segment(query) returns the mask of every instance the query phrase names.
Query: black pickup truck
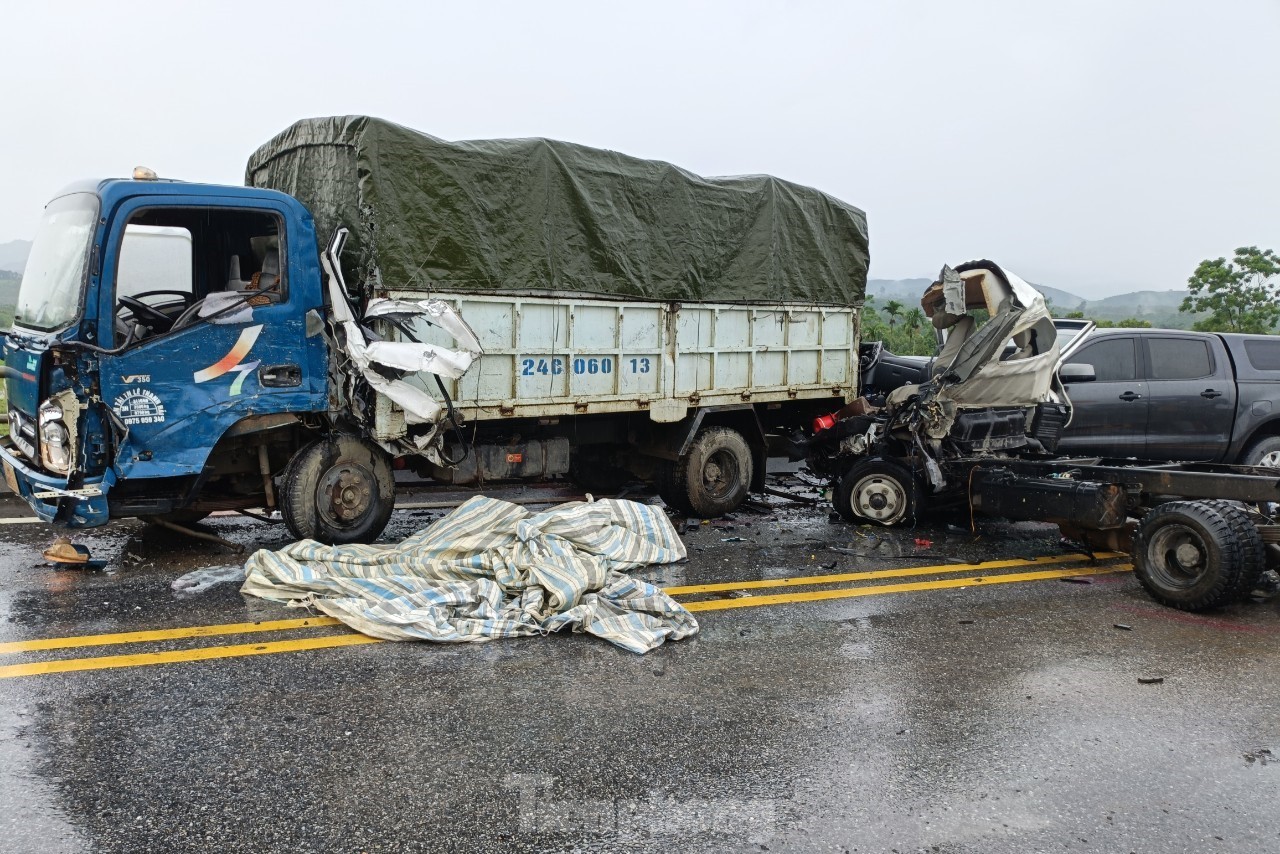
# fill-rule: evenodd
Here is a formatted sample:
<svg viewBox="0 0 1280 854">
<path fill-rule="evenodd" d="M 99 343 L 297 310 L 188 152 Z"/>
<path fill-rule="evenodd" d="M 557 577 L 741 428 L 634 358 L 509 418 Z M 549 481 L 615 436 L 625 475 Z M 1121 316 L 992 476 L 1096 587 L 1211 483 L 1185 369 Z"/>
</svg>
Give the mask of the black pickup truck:
<svg viewBox="0 0 1280 854">
<path fill-rule="evenodd" d="M 1057 454 L 1071 456 L 1131 457 L 1144 460 L 1280 465 L 1280 336 L 1205 333 L 1156 329 L 1095 329 L 1067 355 L 1059 374 L 1073 406 L 1072 420 L 1058 442 Z"/>
</svg>

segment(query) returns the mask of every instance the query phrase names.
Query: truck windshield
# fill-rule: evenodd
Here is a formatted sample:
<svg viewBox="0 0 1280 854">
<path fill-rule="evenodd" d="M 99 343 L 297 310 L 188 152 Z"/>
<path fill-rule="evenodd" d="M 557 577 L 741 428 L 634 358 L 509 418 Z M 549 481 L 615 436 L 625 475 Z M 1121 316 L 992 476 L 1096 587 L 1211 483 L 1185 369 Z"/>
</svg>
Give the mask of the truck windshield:
<svg viewBox="0 0 1280 854">
<path fill-rule="evenodd" d="M 98 210 L 98 201 L 95 195 L 87 193 L 74 193 L 54 200 L 46 208 L 21 280 L 15 312 L 15 323 L 24 327 L 42 331 L 54 330 L 70 324 L 78 314 L 85 281 L 93 230 Z"/>
</svg>

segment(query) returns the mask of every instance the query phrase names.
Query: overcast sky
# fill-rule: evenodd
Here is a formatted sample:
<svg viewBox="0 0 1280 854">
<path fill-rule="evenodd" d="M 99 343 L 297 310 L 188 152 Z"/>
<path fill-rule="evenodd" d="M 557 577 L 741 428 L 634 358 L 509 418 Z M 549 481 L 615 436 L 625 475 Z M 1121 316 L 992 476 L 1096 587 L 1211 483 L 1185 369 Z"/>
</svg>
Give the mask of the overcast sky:
<svg viewBox="0 0 1280 854">
<path fill-rule="evenodd" d="M 547 136 L 665 160 L 706 175 L 770 173 L 822 189 L 868 211 L 874 278 L 932 276 L 942 264 L 987 256 L 1027 278 L 1093 298 L 1130 290 L 1181 288 L 1199 260 L 1253 244 L 1280 249 L 1280 0 L 1185 0 L 1069 2 L 523 3 L 236 2 L 139 4 L 116 1 L 16 3 L 0 5 L 0 77 L 6 81 L 0 108 L 0 242 L 32 236 L 44 201 L 72 179 L 126 174 L 142 163 L 168 178 L 240 184 L 246 159 L 256 147 L 302 116 L 369 113 L 448 139 Z"/>
</svg>

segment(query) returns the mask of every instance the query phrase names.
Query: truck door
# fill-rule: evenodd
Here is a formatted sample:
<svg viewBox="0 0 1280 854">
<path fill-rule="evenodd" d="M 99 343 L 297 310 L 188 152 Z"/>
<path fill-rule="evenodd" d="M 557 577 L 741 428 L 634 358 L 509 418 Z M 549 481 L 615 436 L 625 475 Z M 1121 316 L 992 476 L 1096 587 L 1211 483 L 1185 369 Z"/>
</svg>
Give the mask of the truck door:
<svg viewBox="0 0 1280 854">
<path fill-rule="evenodd" d="M 115 231 L 104 257 L 101 336 L 115 352 L 101 356 L 101 397 L 116 426 L 118 450 L 114 461 L 122 474 L 138 477 L 176 477 L 200 473 L 211 449 L 228 427 L 247 416 L 312 410 L 324 381 L 310 350 L 323 344 L 306 336 L 305 308 L 292 304 L 287 261 L 289 249 L 281 210 L 215 207 L 216 200 L 199 199 L 184 207 L 136 207 L 120 212 L 127 225 Z"/>
<path fill-rule="evenodd" d="M 1223 459 L 1229 446 L 1236 405 L 1236 390 L 1232 369 L 1217 339 L 1204 336 L 1170 334 L 1141 335 L 1146 348 L 1147 382 L 1149 398 L 1149 413 L 1145 457 L 1152 460 L 1215 461 Z"/>
<path fill-rule="evenodd" d="M 1147 384 L 1140 380 L 1140 351 L 1133 335 L 1104 335 L 1084 343 L 1069 358 L 1066 364 L 1085 364 L 1093 366 L 1096 381 L 1070 384 L 1066 388 L 1072 407 L 1072 420 L 1058 444 L 1058 453 L 1072 455 L 1093 455 L 1105 457 L 1140 457 L 1144 454 L 1148 414 Z"/>
</svg>

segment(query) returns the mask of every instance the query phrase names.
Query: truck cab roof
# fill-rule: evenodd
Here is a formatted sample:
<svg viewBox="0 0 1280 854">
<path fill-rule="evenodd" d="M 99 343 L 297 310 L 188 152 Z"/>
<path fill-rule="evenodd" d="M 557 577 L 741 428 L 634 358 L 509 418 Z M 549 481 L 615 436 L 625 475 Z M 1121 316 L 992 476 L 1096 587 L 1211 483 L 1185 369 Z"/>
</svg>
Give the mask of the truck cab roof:
<svg viewBox="0 0 1280 854">
<path fill-rule="evenodd" d="M 207 197 L 242 199 L 246 201 L 270 201 L 294 208 L 297 212 L 310 214 L 297 200 L 285 193 L 268 189 L 240 186 L 188 182 L 170 179 L 158 179 L 140 180 L 129 178 L 102 178 L 77 181 L 65 187 L 55 195 L 54 199 L 80 192 L 96 194 L 102 200 L 104 211 L 112 208 L 126 199 L 138 196 Z"/>
</svg>

